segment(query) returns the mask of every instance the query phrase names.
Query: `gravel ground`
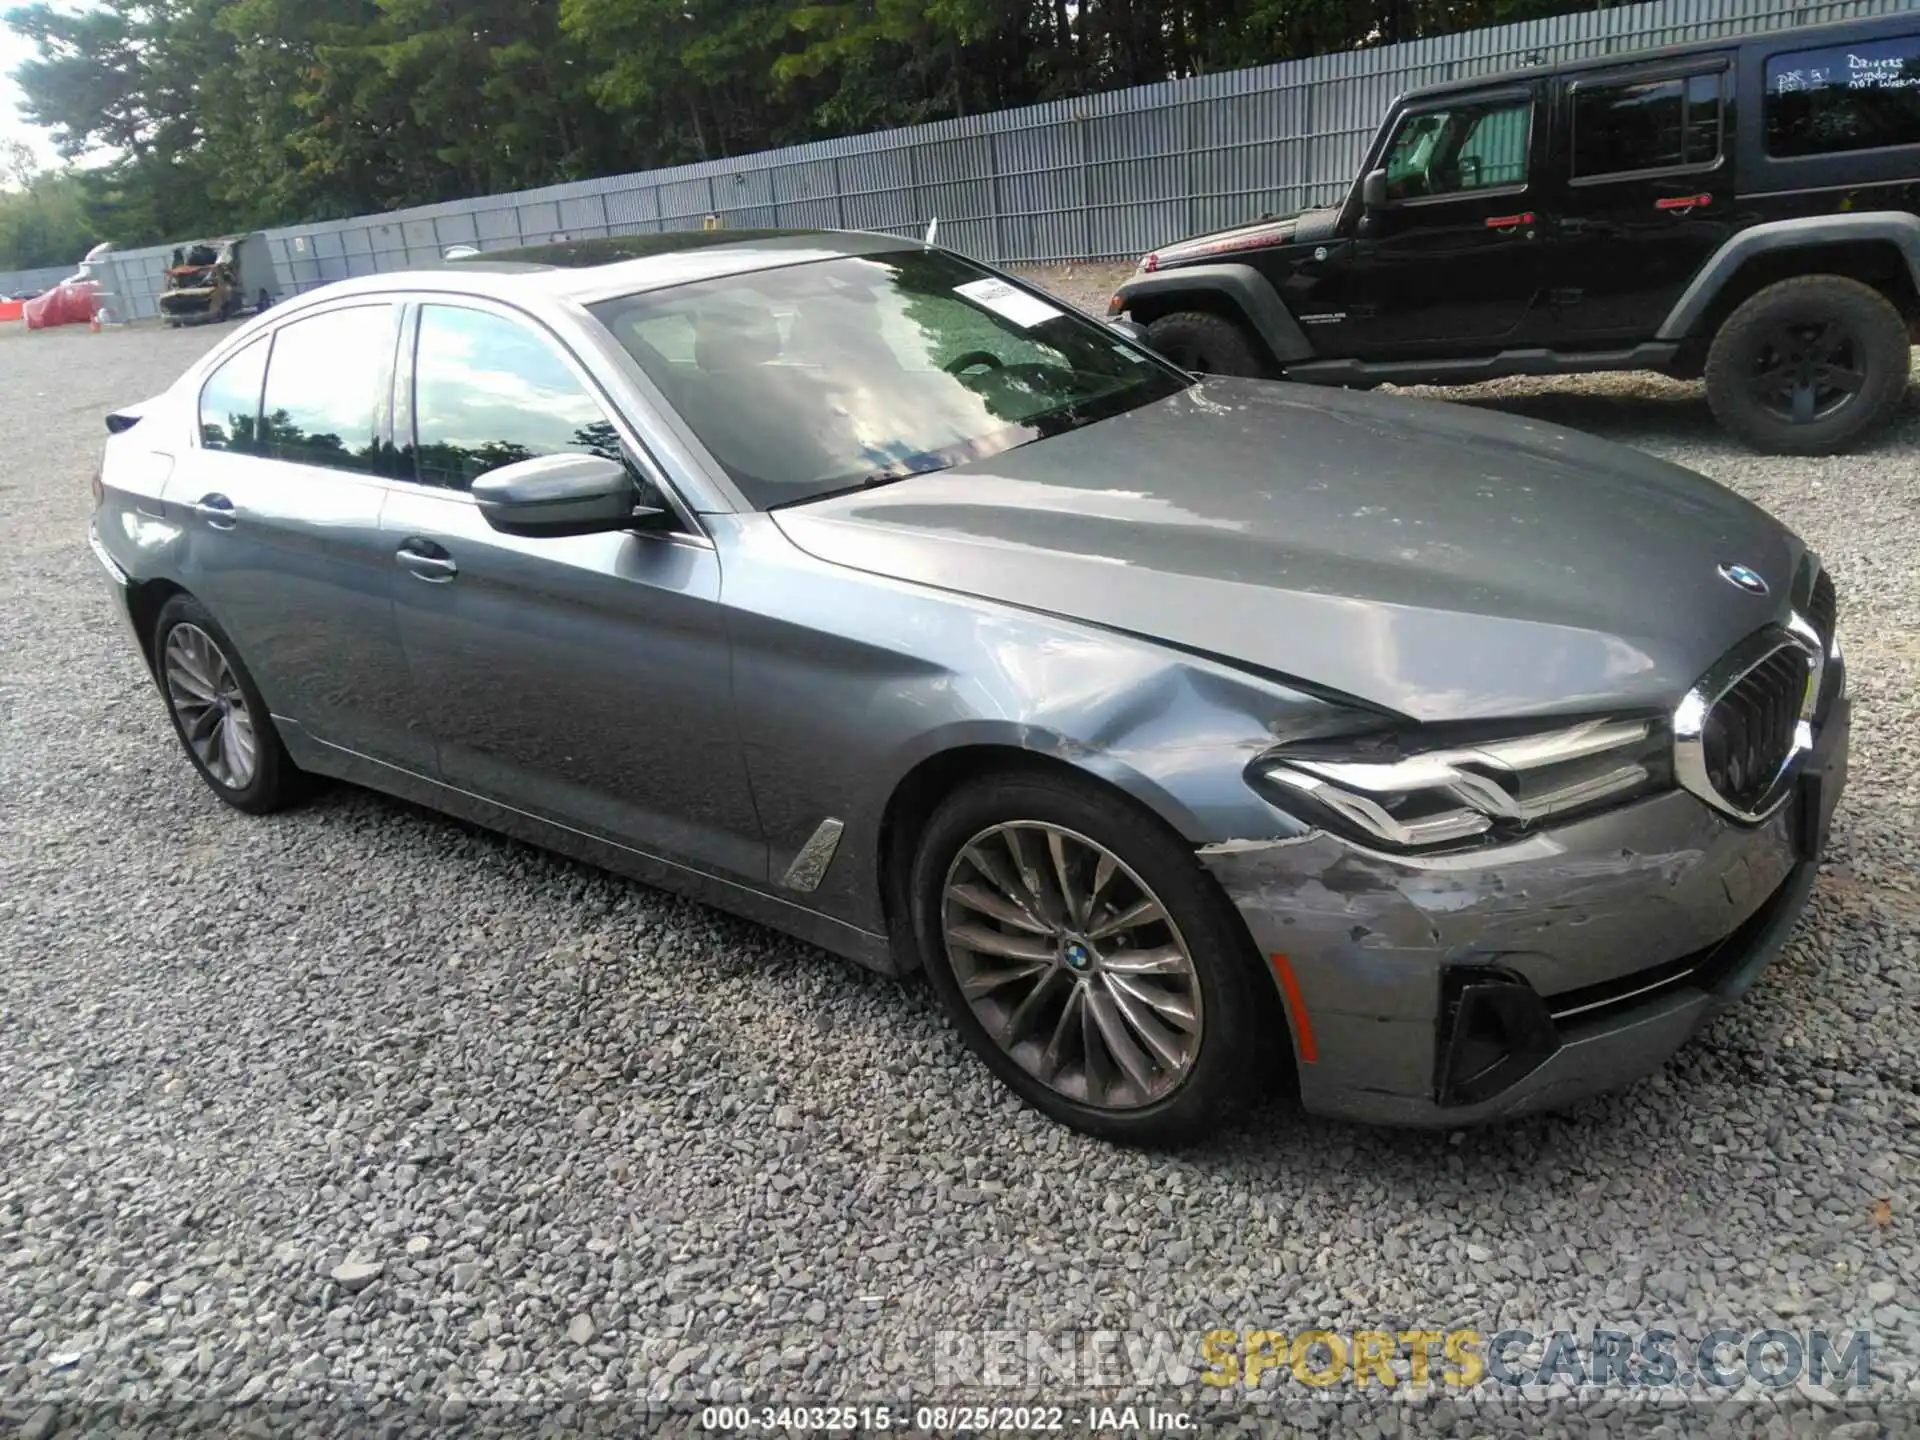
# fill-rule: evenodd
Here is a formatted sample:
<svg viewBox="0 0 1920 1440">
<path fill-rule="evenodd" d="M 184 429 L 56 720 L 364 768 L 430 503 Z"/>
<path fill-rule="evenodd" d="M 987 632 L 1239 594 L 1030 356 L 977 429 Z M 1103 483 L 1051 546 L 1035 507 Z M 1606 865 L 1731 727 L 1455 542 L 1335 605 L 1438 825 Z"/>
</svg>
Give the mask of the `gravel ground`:
<svg viewBox="0 0 1920 1440">
<path fill-rule="evenodd" d="M 1632 376 L 1488 386 L 1466 398 L 1597 431 L 1695 466 L 1771 508 L 1813 541 L 1837 573 L 1858 709 L 1854 772 L 1827 869 L 1796 939 L 1751 995 L 1656 1077 L 1566 1114 L 1449 1136 L 1369 1130 L 1311 1120 L 1276 1098 L 1208 1149 L 1168 1158 L 1086 1141 L 1017 1106 L 964 1052 L 920 987 L 877 978 L 760 928 L 374 795 L 339 786 L 293 814 L 251 820 L 219 806 L 182 760 L 82 541 L 103 410 L 155 391 L 216 337 L 211 331 L 19 334 L 0 346 L 0 1329 L 0 1412 L 37 1438 L 58 1430 L 232 1433 L 434 1421 L 521 1427 L 539 1402 L 949 1400 L 963 1394 L 942 1332 L 1131 1332 L 1669 1321 L 1677 1330 L 1872 1326 L 1886 1404 L 1845 1408 L 1815 1391 L 1778 1410 L 1584 1408 L 1545 1419 L 1442 1402 L 1403 1412 L 1325 1402 L 1290 1418 L 1329 1434 L 1645 1429 L 1867 1436 L 1915 1425 L 1920 1283 L 1920 872 L 1920 406 L 1864 453 L 1812 463 L 1739 454 L 1715 431 L 1697 389 Z M 965 1392 L 1009 1402 L 1087 1394 L 1065 1382 Z M 587 1406 L 562 1423 L 638 1427 L 639 1409 Z M 221 1410 L 254 1399 L 306 1408 Z"/>
</svg>

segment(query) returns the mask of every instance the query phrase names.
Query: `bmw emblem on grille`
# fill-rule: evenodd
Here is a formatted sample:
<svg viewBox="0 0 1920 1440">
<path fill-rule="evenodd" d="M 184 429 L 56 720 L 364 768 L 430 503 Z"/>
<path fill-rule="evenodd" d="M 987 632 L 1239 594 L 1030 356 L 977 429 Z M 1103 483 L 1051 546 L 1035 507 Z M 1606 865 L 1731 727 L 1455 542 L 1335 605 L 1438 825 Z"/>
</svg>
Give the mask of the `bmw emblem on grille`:
<svg viewBox="0 0 1920 1440">
<path fill-rule="evenodd" d="M 1718 573 L 1730 583 L 1751 594 L 1764 596 L 1768 591 L 1767 583 L 1757 571 L 1743 564 L 1723 564 L 1718 567 Z"/>
</svg>

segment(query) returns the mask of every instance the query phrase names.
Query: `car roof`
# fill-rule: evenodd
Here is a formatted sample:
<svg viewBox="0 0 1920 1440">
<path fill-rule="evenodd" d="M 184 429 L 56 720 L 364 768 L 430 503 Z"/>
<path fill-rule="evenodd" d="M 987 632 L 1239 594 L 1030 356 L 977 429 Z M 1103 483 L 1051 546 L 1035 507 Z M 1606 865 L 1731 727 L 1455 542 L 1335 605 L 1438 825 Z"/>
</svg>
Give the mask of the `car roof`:
<svg viewBox="0 0 1920 1440">
<path fill-rule="evenodd" d="M 435 268 L 382 274 L 333 283 L 305 293 L 302 297 L 388 290 L 399 288 L 452 291 L 506 298 L 539 295 L 586 303 L 714 278 L 840 257 L 868 255 L 915 248 L 918 242 L 887 234 L 828 230 L 768 229 L 676 231 L 605 237 L 483 252 L 450 260 Z"/>
<path fill-rule="evenodd" d="M 1911 14 L 1874 16 L 1816 26 L 1794 27 L 1587 57 L 1576 60 L 1538 65 L 1425 86 L 1403 92 L 1398 103 L 1423 102 L 1431 98 L 1541 79 L 1547 76 L 1601 70 L 1609 71 L 1693 56 L 1725 53 L 1749 44 L 1766 43 L 1777 49 L 1816 48 L 1885 27 L 1887 22 L 1905 19 L 1909 28 L 1913 22 Z"/>
</svg>

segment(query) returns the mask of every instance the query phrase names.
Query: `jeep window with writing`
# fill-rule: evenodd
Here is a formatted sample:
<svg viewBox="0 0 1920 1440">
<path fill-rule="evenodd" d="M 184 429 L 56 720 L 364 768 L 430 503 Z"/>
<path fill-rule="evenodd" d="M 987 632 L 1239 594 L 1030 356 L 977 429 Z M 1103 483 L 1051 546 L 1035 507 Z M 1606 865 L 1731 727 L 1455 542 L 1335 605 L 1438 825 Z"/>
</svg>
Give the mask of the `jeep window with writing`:
<svg viewBox="0 0 1920 1440">
<path fill-rule="evenodd" d="M 1766 62 L 1762 115 L 1768 154 L 1786 158 L 1920 143 L 1920 34 L 1772 55 Z"/>
<path fill-rule="evenodd" d="M 1710 166 L 1721 154 L 1721 75 L 1714 74 L 1614 83 L 1580 83 L 1572 93 L 1572 175 L 1575 180 L 1652 171 Z"/>
<path fill-rule="evenodd" d="M 1443 111 L 1428 111 L 1405 117 L 1389 148 L 1385 160 L 1388 200 L 1409 201 L 1525 184 L 1532 104 L 1528 98 L 1508 97 L 1495 100 L 1464 101 Z"/>
</svg>

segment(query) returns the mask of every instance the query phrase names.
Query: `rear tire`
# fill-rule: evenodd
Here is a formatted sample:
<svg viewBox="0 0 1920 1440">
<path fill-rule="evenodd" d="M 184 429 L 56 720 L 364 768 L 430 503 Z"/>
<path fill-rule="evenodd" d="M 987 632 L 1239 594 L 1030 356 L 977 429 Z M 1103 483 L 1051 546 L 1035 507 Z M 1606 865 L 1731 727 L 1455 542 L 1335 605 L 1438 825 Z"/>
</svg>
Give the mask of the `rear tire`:
<svg viewBox="0 0 1920 1440">
<path fill-rule="evenodd" d="M 305 778 L 286 753 L 266 705 L 230 638 L 201 604 L 186 594 L 176 594 L 163 605 L 156 619 L 152 641 L 153 670 L 181 746 L 207 786 L 224 802 L 247 813 L 262 814 L 283 808 L 305 794 Z"/>
<path fill-rule="evenodd" d="M 1099 784 L 1070 775 L 1014 772 L 980 777 L 955 792 L 937 809 L 920 838 L 911 875 L 914 933 L 930 983 L 948 1017 L 977 1056 L 1029 1105 L 1085 1134 L 1126 1144 L 1164 1146 L 1196 1141 L 1237 1111 L 1260 1088 L 1262 1055 L 1291 1049 L 1283 1018 L 1237 917 L 1185 841 Z M 1030 866 L 1010 865 L 1009 831 Z"/>
<path fill-rule="evenodd" d="M 1876 289 L 1843 276 L 1815 275 L 1791 278 L 1766 287 L 1741 304 L 1721 326 L 1708 351 L 1705 376 L 1709 404 L 1722 426 L 1752 447 L 1765 453 L 1815 455 L 1840 452 L 1885 420 L 1907 389 L 1911 366 L 1908 325 L 1896 307 Z"/>
<path fill-rule="evenodd" d="M 1254 378 L 1266 378 L 1272 371 L 1254 338 L 1238 323 L 1211 312 L 1177 312 L 1152 321 L 1147 327 L 1148 344 L 1178 366 L 1197 373 Z"/>
</svg>

